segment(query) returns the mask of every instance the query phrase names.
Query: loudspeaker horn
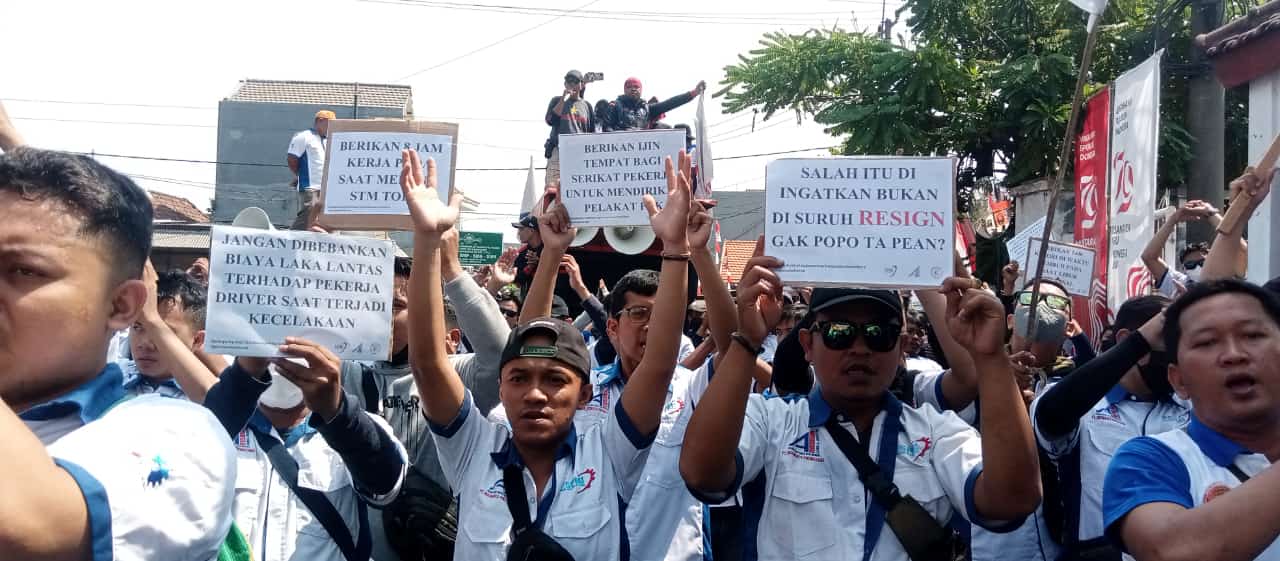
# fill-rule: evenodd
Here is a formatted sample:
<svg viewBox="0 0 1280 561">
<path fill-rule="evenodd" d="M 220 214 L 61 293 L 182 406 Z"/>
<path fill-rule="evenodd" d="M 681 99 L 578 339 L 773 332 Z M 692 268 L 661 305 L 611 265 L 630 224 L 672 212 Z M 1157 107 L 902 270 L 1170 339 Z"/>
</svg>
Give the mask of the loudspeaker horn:
<svg viewBox="0 0 1280 561">
<path fill-rule="evenodd" d="M 651 228 L 646 226 L 625 226 L 623 227 L 609 227 L 604 229 L 605 237 L 609 245 L 619 252 L 628 255 L 634 255 L 642 253 L 650 247 L 657 237 Z"/>
<path fill-rule="evenodd" d="M 236 215 L 231 226 L 250 228 L 269 230 L 275 230 L 267 213 L 262 209 L 258 207 L 246 207 Z"/>
<path fill-rule="evenodd" d="M 573 241 L 569 245 L 572 247 L 578 247 L 584 245 L 594 239 L 600 230 L 600 227 L 584 227 L 578 229 Z"/>
</svg>

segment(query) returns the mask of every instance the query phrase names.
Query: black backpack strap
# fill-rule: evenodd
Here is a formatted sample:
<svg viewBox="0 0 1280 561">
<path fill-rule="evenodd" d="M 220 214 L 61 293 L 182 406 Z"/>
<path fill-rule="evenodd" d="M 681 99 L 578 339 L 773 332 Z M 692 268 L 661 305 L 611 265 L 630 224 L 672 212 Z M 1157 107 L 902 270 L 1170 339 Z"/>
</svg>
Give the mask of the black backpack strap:
<svg viewBox="0 0 1280 561">
<path fill-rule="evenodd" d="M 381 398 L 375 377 L 375 373 L 369 368 L 361 366 L 361 385 L 366 413 L 367 412 L 374 415 L 380 415 L 381 411 Z"/>
<path fill-rule="evenodd" d="M 354 541 L 345 522 L 332 503 L 323 492 L 313 489 L 301 488 L 298 483 L 299 469 L 297 462 L 287 451 L 285 446 L 276 438 L 253 427 L 249 427 L 277 473 L 332 538 L 348 561 L 369 561 L 372 551 L 372 541 L 368 523 L 367 508 L 363 500 L 358 500 L 359 516 L 359 537 Z"/>
<path fill-rule="evenodd" d="M 856 469 L 859 479 L 877 502 L 881 504 L 886 511 L 892 510 L 902 499 L 900 491 L 892 481 L 884 476 L 883 472 L 869 454 L 865 445 L 861 444 L 855 440 L 849 432 L 839 424 L 834 415 L 824 425 L 840 450 Z"/>
<path fill-rule="evenodd" d="M 522 470 L 515 465 L 504 467 L 503 474 L 504 492 L 506 496 L 506 501 L 513 521 L 512 536 L 514 538 L 532 526 L 532 521 L 525 501 L 527 497 Z"/>
</svg>

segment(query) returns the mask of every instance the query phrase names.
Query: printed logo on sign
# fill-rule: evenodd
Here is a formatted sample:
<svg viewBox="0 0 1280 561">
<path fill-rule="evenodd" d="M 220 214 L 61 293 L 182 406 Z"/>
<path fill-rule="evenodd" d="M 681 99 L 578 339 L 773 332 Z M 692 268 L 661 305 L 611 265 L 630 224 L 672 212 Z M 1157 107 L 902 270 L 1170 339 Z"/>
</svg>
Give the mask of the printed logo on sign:
<svg viewBox="0 0 1280 561">
<path fill-rule="evenodd" d="M 1097 183 L 1093 175 L 1081 176 L 1081 195 L 1083 199 L 1084 207 L 1084 217 L 1081 222 L 1081 227 L 1085 229 L 1091 229 L 1095 227 L 1097 218 L 1097 196 L 1098 194 Z"/>
<path fill-rule="evenodd" d="M 1121 425 L 1125 424 L 1119 413 L 1118 407 L 1116 404 L 1112 404 L 1098 409 L 1093 412 L 1092 417 L 1095 420 L 1104 421 Z"/>
<path fill-rule="evenodd" d="M 1134 266 L 1129 269 L 1127 276 L 1128 297 L 1131 298 L 1147 294 L 1152 285 L 1152 279 L 1149 271 L 1144 265 L 1140 264 Z"/>
<path fill-rule="evenodd" d="M 1127 212 L 1131 207 L 1133 200 L 1133 189 L 1135 181 L 1135 175 L 1132 163 L 1125 159 L 1125 153 L 1122 151 L 1117 155 L 1113 164 L 1113 175 L 1116 179 L 1119 198 L 1119 206 L 1116 214 L 1122 214 Z"/>
<path fill-rule="evenodd" d="M 787 455 L 810 461 L 821 462 L 825 461 L 820 452 L 819 438 L 817 429 L 811 429 L 791 442 L 788 447 L 784 452 Z"/>
<path fill-rule="evenodd" d="M 932 439 L 928 437 L 921 437 L 912 441 L 906 445 L 899 445 L 898 450 L 898 454 L 908 456 L 915 460 L 921 459 L 932 447 Z"/>
<path fill-rule="evenodd" d="M 591 468 L 587 468 L 579 473 L 573 478 L 565 482 L 560 489 L 561 492 L 567 492 L 576 490 L 576 494 L 580 494 L 590 489 L 597 476 L 597 471 Z"/>
<path fill-rule="evenodd" d="M 482 495 L 488 498 L 506 501 L 505 487 L 502 479 L 498 479 L 486 490 L 482 491 Z"/>
</svg>

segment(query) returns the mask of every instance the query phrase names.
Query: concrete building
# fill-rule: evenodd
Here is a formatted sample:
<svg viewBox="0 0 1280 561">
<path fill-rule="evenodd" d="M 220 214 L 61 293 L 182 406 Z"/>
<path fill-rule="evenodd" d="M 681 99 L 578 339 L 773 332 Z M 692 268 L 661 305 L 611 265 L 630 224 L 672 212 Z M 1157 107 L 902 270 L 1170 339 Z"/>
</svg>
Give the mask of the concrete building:
<svg viewBox="0 0 1280 561">
<path fill-rule="evenodd" d="M 219 102 L 216 189 L 213 205 L 213 222 L 228 223 L 246 206 L 262 207 L 278 227 L 291 224 L 297 212 L 296 188 L 290 185 L 293 177 L 285 162 L 288 145 L 293 135 L 312 126 L 316 111 L 333 110 L 339 119 L 366 118 L 411 118 L 413 114 L 411 87 L 402 85 L 366 84 L 247 79 L 242 81 L 231 95 Z"/>
</svg>

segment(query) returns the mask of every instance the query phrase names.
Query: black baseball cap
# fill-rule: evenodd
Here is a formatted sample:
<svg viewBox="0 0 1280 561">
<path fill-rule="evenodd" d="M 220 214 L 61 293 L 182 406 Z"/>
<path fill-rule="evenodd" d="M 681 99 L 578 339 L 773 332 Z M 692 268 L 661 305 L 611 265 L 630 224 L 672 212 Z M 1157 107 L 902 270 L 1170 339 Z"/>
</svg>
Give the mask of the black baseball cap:
<svg viewBox="0 0 1280 561">
<path fill-rule="evenodd" d="M 898 291 L 854 288 L 815 288 L 812 293 L 810 309 L 810 313 L 815 314 L 840 304 L 856 301 L 864 301 L 876 303 L 885 308 L 893 317 L 901 318 L 903 313 L 902 301 Z"/>
<path fill-rule="evenodd" d="M 584 78 L 583 73 L 577 70 L 570 70 L 564 77 L 566 81 L 570 79 L 575 79 L 579 82 L 582 82 Z"/>
<path fill-rule="evenodd" d="M 538 229 L 538 224 L 537 217 L 529 212 L 522 212 L 519 217 L 518 221 L 511 223 L 511 226 L 515 228 L 527 228 Z"/>
<path fill-rule="evenodd" d="M 555 318 L 561 318 L 570 316 L 571 314 L 566 302 L 563 298 L 557 295 L 554 295 L 551 310 L 551 316 Z"/>
<path fill-rule="evenodd" d="M 587 346 L 580 332 L 569 323 L 555 318 L 543 317 L 521 323 L 512 330 L 501 356 L 500 369 L 512 360 L 519 358 L 549 358 L 558 360 L 577 372 L 584 383 L 588 382 L 591 369 L 591 362 Z M 551 345 L 526 345 L 524 340 L 533 335 L 549 335 L 553 341 Z"/>
</svg>

